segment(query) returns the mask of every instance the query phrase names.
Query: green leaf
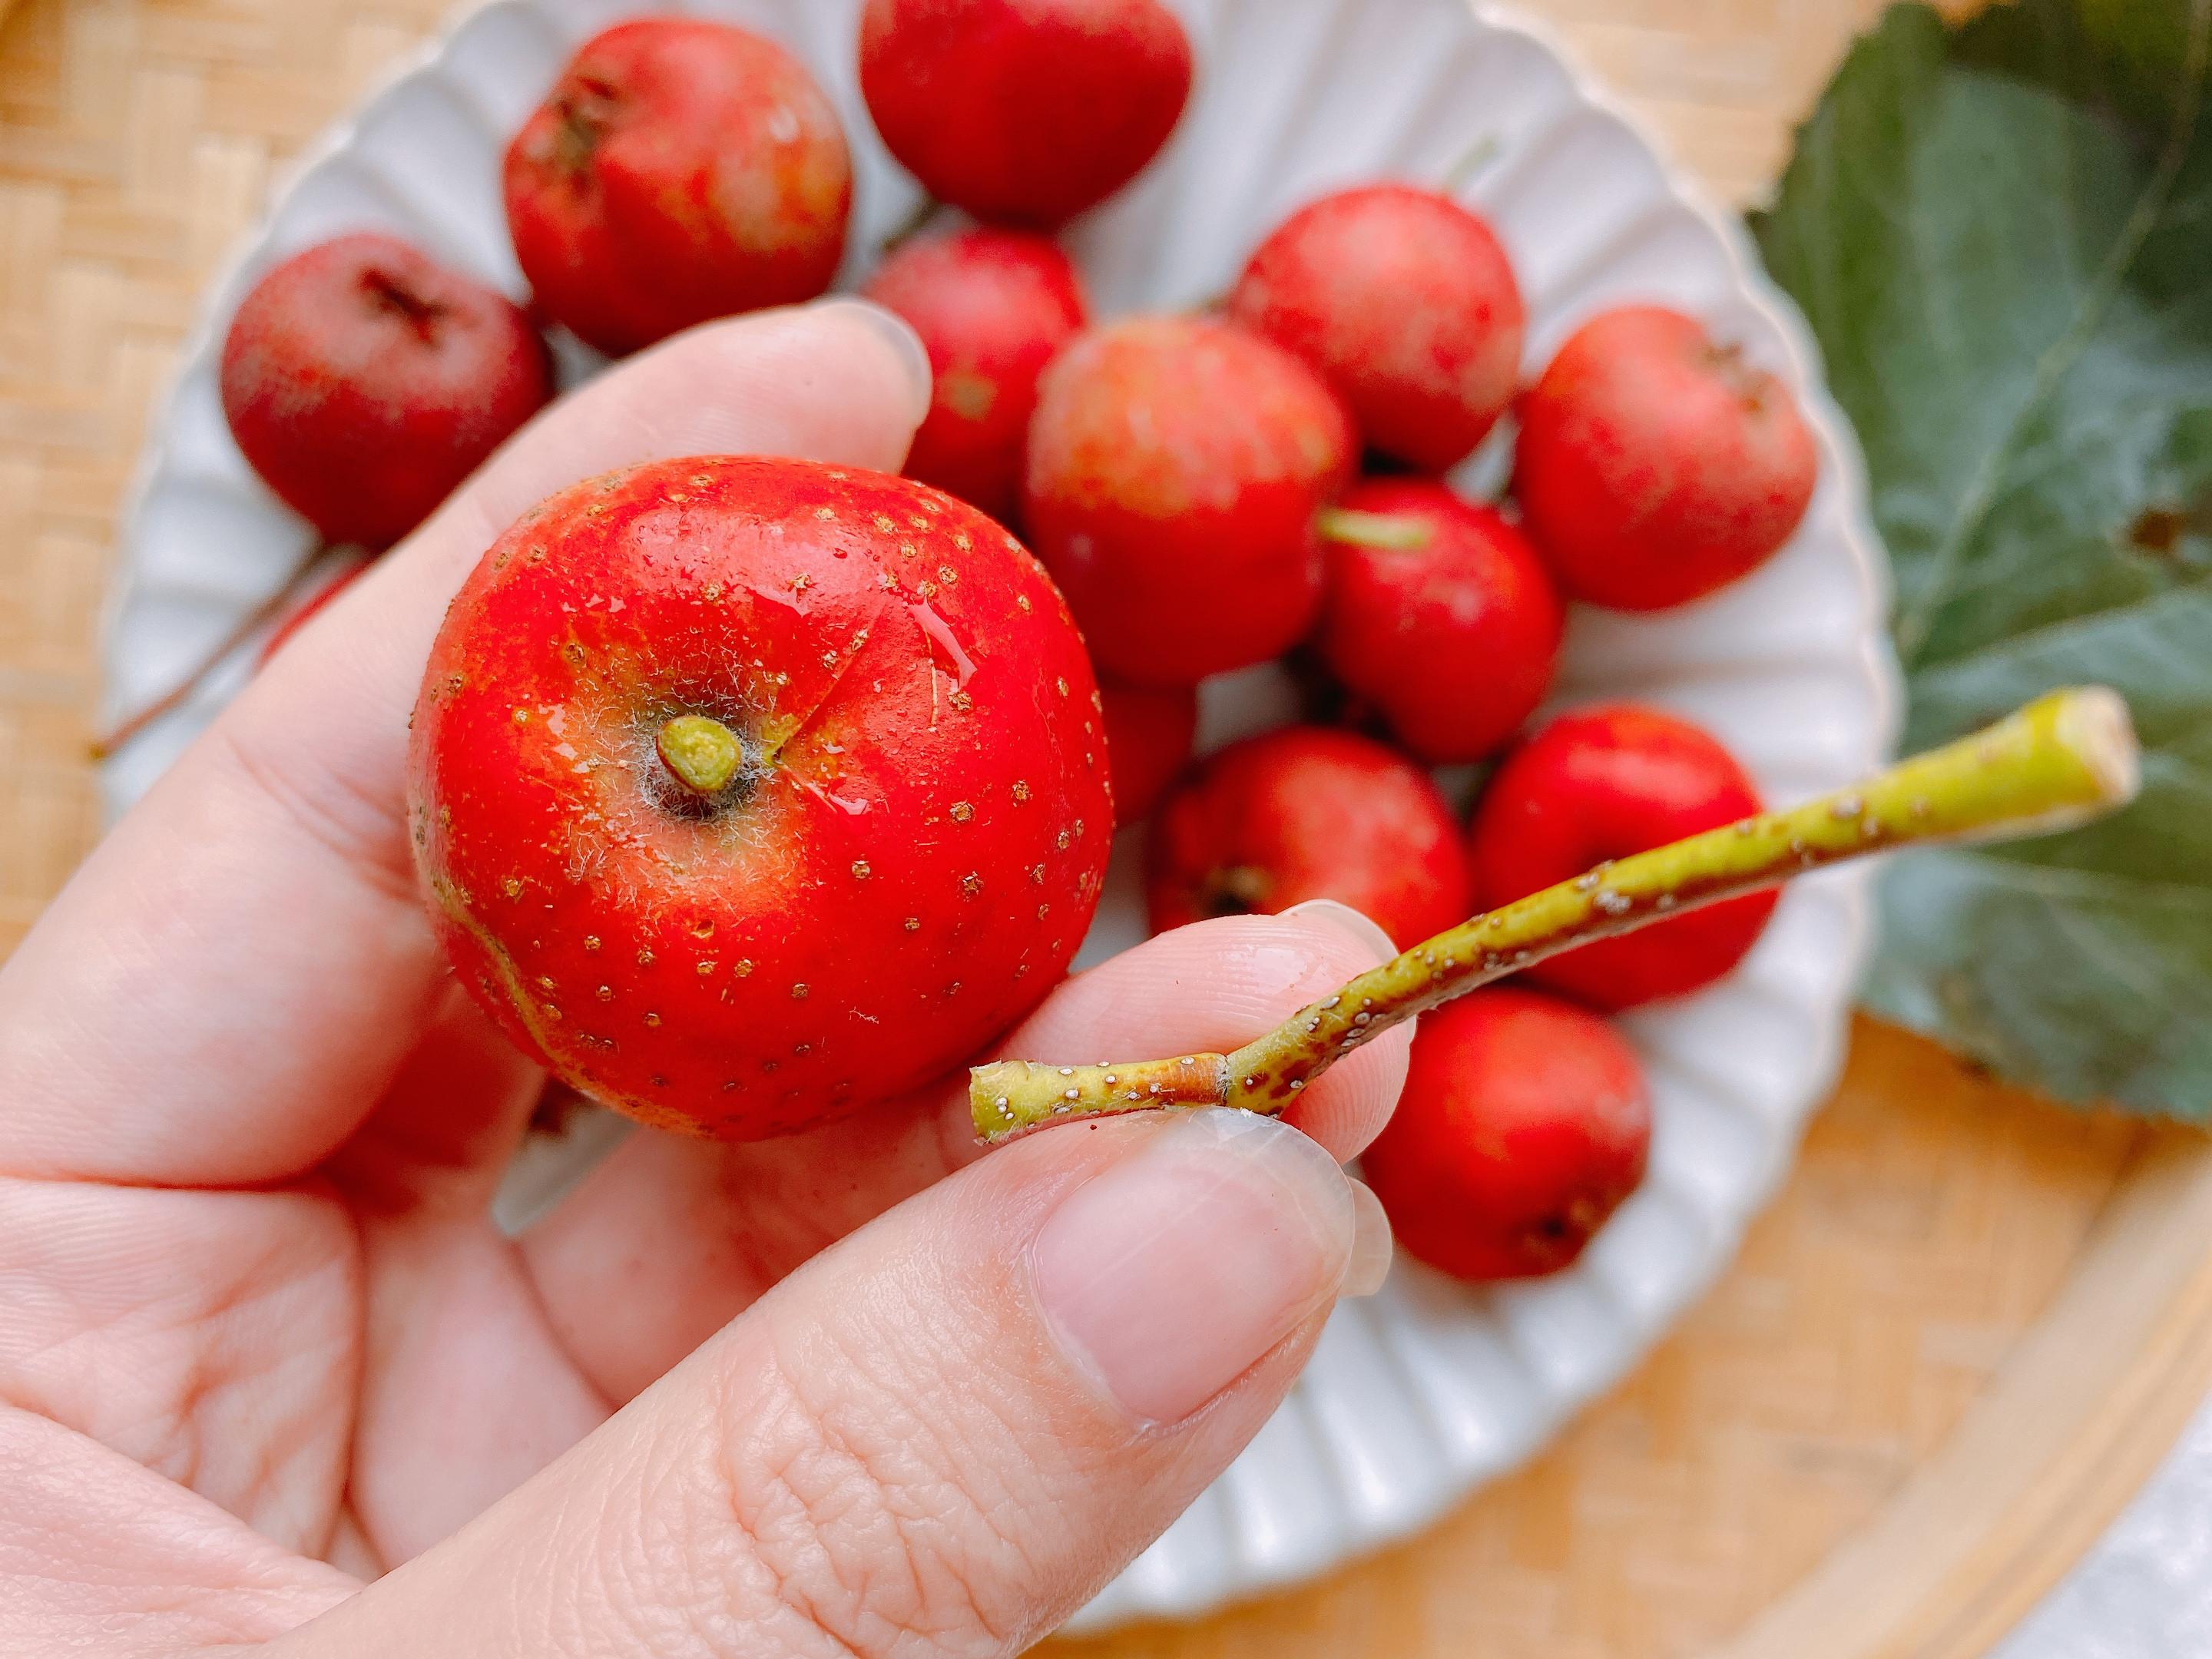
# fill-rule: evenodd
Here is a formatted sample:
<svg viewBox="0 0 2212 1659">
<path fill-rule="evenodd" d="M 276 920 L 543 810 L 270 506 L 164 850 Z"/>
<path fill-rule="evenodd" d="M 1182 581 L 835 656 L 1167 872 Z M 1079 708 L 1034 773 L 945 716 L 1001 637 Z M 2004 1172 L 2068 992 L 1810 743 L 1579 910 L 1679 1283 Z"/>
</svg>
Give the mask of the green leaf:
<svg viewBox="0 0 2212 1659">
<path fill-rule="evenodd" d="M 1896 571 L 1895 641 L 1910 683 L 1909 747 L 1954 737 L 2058 684 L 2103 681 L 2126 695 L 2148 746 L 2143 799 L 2105 824 L 2032 842 L 1901 858 L 1882 883 L 1882 945 L 1866 994 L 1871 1006 L 2012 1076 L 2074 1100 L 2110 1098 L 2149 1112 L 2212 1118 L 2212 145 L 2196 134 L 2212 0 L 2125 0 L 2130 38 L 2114 40 L 2110 0 L 2027 0 L 1954 33 L 1925 8 L 1897 6 L 1855 50 L 1804 130 L 1773 209 L 1754 224 L 1771 269 L 1806 311 L 1868 456 L 1875 514 Z"/>
</svg>

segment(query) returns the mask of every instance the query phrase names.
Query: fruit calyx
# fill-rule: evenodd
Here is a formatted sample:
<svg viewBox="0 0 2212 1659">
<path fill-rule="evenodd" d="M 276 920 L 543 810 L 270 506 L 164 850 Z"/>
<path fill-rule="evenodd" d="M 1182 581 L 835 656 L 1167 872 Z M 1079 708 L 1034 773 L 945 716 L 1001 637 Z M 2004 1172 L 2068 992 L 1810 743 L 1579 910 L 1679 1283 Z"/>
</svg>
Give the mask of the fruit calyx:
<svg viewBox="0 0 2212 1659">
<path fill-rule="evenodd" d="M 1316 514 L 1316 529 L 1321 537 L 1328 540 L 1381 550 L 1418 550 L 1427 546 L 1435 536 L 1434 526 L 1425 517 L 1417 514 L 1368 512 L 1352 508 L 1329 507 Z"/>
<path fill-rule="evenodd" d="M 434 337 L 437 327 L 448 313 L 448 307 L 423 296 L 400 277 L 382 269 L 371 268 L 362 274 L 362 286 L 373 305 L 403 319 L 426 340 Z"/>
<path fill-rule="evenodd" d="M 613 86 L 586 79 L 557 94 L 554 105 L 556 119 L 554 139 L 554 160 L 564 170 L 580 174 L 590 166 L 598 147 L 612 125 L 618 95 Z"/>
<path fill-rule="evenodd" d="M 742 740 L 725 724 L 709 716 L 694 714 L 672 717 L 661 726 L 655 736 L 655 749 L 667 775 L 690 797 L 704 804 L 720 800 L 740 777 L 745 758 Z"/>
<path fill-rule="evenodd" d="M 1632 931 L 1698 907 L 1769 888 L 1802 872 L 1904 846 L 2008 839 L 2073 827 L 2106 815 L 2133 799 L 2140 786 L 2140 757 L 2124 702 L 2108 687 L 2055 690 L 1988 728 L 1899 763 L 1874 778 L 1784 811 L 1761 814 L 1603 866 L 1462 923 L 1355 979 L 1236 1052 L 1069 1068 L 1015 1060 L 978 1066 L 970 1073 L 971 1116 L 980 1139 L 993 1142 L 1056 1120 L 1174 1105 L 1233 1106 L 1268 1114 L 1282 1111 L 1331 1066 L 1389 1029 L 1455 998 L 1583 944 Z"/>
</svg>

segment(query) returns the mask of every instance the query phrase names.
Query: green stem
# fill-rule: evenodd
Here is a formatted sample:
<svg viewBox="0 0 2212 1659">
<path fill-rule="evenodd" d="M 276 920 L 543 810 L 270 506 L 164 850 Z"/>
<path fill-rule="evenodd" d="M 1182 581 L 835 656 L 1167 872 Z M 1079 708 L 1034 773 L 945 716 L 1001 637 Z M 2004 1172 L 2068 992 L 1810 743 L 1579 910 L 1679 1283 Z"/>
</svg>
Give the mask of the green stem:
<svg viewBox="0 0 2212 1659">
<path fill-rule="evenodd" d="M 1425 547 L 1434 538 L 1434 525 L 1425 517 L 1417 514 L 1381 514 L 1350 508 L 1330 507 L 1321 510 L 1315 521 L 1317 532 L 1325 539 L 1382 550 L 1414 550 Z"/>
<path fill-rule="evenodd" d="M 2132 800 L 2139 782 L 2136 746 L 2124 702 L 2107 688 L 2054 691 L 1982 732 L 1898 764 L 1869 781 L 1785 811 L 1761 815 L 1607 865 L 1470 920 L 1360 976 L 1231 1054 L 1201 1054 L 1115 1065 L 1061 1066 L 1014 1060 L 979 1066 L 971 1073 L 971 1111 L 979 1136 L 992 1141 L 1057 1119 L 1168 1106 L 1229 1105 L 1269 1114 L 1282 1110 L 1333 1064 L 1380 1034 L 1433 1006 L 1567 950 L 1780 883 L 1798 872 L 1904 846 L 2008 838 L 2044 833 L 2098 817 Z"/>
</svg>

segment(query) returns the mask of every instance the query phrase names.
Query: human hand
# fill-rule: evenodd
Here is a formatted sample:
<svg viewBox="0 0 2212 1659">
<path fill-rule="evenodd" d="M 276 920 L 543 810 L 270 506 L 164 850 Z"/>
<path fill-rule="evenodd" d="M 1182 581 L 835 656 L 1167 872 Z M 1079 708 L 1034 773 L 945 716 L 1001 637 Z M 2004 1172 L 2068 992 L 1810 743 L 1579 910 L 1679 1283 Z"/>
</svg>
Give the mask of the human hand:
<svg viewBox="0 0 2212 1659">
<path fill-rule="evenodd" d="M 1044 1634 L 1164 1527 L 1251 1436 L 1291 1382 L 1335 1294 L 1372 1284 L 1389 1249 L 1378 1210 L 1336 1169 L 1382 1126 L 1404 1075 L 1402 1033 L 1330 1071 L 1287 1125 L 1231 1113 L 1139 1116 L 1049 1130 L 977 1160 L 960 1079 L 803 1137 L 729 1148 L 640 1133 L 520 1238 L 493 1226 L 489 1201 L 544 1080 L 491 1029 L 446 973 L 414 890 L 401 799 L 406 714 L 443 605 L 496 531 L 543 495 L 580 477 L 659 455 L 768 452 L 896 471 L 927 398 L 919 345 L 885 314 L 848 302 L 714 325 L 629 362 L 538 419 L 425 527 L 316 618 L 98 848 L 0 973 L 0 1653 L 171 1656 L 255 1645 L 300 1658 L 1003 1654 Z M 1337 906 L 1212 922 L 1158 939 L 1058 988 L 1005 1046 L 1043 1059 L 1231 1048 L 1389 952 L 1378 933 Z"/>
</svg>

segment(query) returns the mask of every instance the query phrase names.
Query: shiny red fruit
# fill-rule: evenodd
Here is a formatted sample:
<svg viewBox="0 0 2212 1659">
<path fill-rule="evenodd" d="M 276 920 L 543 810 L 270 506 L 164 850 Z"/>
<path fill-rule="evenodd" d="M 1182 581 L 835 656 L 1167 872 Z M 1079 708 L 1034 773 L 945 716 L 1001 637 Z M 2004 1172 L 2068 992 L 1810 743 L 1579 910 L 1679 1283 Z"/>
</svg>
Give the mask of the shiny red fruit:
<svg viewBox="0 0 2212 1659">
<path fill-rule="evenodd" d="M 1488 1281 L 1541 1275 L 1566 1268 L 1644 1177 L 1650 1136 L 1650 1114 L 1642 1070 L 1632 1048 L 1602 1018 L 1526 988 L 1499 987 L 1480 990 L 1420 1016 L 1405 1087 L 1391 1122 L 1361 1158 L 1362 1174 L 1383 1205 L 1399 1243 L 1416 1258 L 1465 1280 Z"/>
<path fill-rule="evenodd" d="M 1101 684 L 1103 723 L 1110 760 L 1117 828 L 1138 822 L 1150 815 L 1164 790 L 1188 763 L 1192 754 L 1198 715 L 1196 689 L 1189 687 L 1146 688 L 1105 682 Z"/>
<path fill-rule="evenodd" d="M 1011 537 L 969 507 L 904 479 L 791 461 L 709 458 L 649 465 L 564 490 L 509 530 L 465 582 L 438 637 L 415 714 L 410 769 L 413 833 L 441 938 L 465 982 L 514 1040 L 578 1089 L 650 1122 L 739 1139 L 787 1133 L 945 1074 L 1035 1004 L 1060 978 L 1093 910 L 1110 840 L 1111 812 L 1091 672 L 1072 620 L 1039 565 Z"/>
<path fill-rule="evenodd" d="M 1384 185 L 1341 191 L 1302 208 L 1255 251 L 1230 297 L 1231 314 L 1299 356 L 1327 377 L 1348 404 L 1367 446 L 1424 471 L 1443 472 L 1468 455 L 1510 403 L 1516 390 L 1524 327 L 1523 305 L 1506 253 L 1486 222 L 1443 194 L 1408 185 Z"/>
<path fill-rule="evenodd" d="M 1200 318 L 1140 317 L 1094 330 L 1072 342 L 1046 370 L 1030 433 L 1024 515 L 1035 546 L 1066 592 L 1103 670 L 1142 684 L 1191 684 L 1209 674 L 1264 661 L 1294 644 L 1310 629 L 1320 605 L 1323 557 L 1314 516 L 1342 487 L 1354 462 L 1353 435 L 1342 408 L 1323 383 L 1288 353 L 1231 325 Z"/>
<path fill-rule="evenodd" d="M 1165 144 L 1187 102 L 1194 70 L 1190 43 L 1176 15 L 1156 0 L 869 0 L 861 17 L 859 54 L 860 88 L 885 145 L 933 195 L 981 219 L 1050 228 L 1101 201 L 1132 179 Z"/>
<path fill-rule="evenodd" d="M 1465 921 L 1470 910 L 1468 877 L 1458 827 L 1449 805 L 1426 773 L 1382 745 L 1349 732 L 1292 726 L 1261 734 L 1214 754 L 1168 796 L 1157 812 L 1148 846 L 1146 888 L 1151 924 L 1156 933 L 1218 915 L 1279 913 L 1308 899 L 1335 899 L 1367 915 L 1404 948 Z"/>
<path fill-rule="evenodd" d="M 733 27 L 681 18 L 649 17 L 617 25 L 584 44 L 507 151 L 503 191 L 517 255 L 543 312 L 603 352 L 623 355 L 713 318 L 814 298 L 829 288 L 842 258 L 853 186 L 848 148 L 834 107 L 797 58 L 775 43 Z"/>
<path fill-rule="evenodd" d="M 1045 235 L 985 227 L 908 243 L 887 257 L 863 292 L 913 325 L 927 350 L 935 376 L 932 407 L 912 442 L 905 473 L 966 500 L 1003 522 L 1012 523 L 1018 513 L 1029 424 L 1037 400 L 1037 381 L 1049 359 L 1085 325 L 1086 304 L 1079 275 L 1065 252 Z"/>
<path fill-rule="evenodd" d="M 1317 646 L 1324 663 L 1345 688 L 1380 713 L 1398 740 L 1423 759 L 1437 763 L 1474 761 L 1488 755 L 1514 733 L 1540 702 L 1553 678 L 1564 630 L 1564 606 L 1540 559 L 1515 526 L 1493 508 L 1465 501 L 1439 482 L 1383 477 L 1355 485 L 1324 520 L 1328 561 L 1327 591 Z"/>
<path fill-rule="evenodd" d="M 1817 446 L 1786 386 L 1743 360 L 1736 348 L 1715 344 L 1697 320 L 1660 307 L 1632 307 L 1601 313 L 1571 335 L 1521 404 L 1514 485 L 1526 526 L 1571 597 L 1619 609 L 1644 611 L 1680 605 L 1711 593 L 1765 562 L 1790 538 L 1806 513 L 1817 480 Z"/>
<path fill-rule="evenodd" d="M 441 265 L 405 241 L 366 232 L 340 237 L 295 255 L 264 275 L 241 302 L 225 339 L 220 374 L 223 410 L 240 449 L 271 489 L 331 542 L 382 550 L 415 528 L 510 434 L 550 400 L 554 390 L 547 352 L 523 313 L 497 291 Z"/>
<path fill-rule="evenodd" d="M 1551 720 L 1506 757 L 1476 807 L 1468 841 L 1477 902 L 1486 909 L 1573 877 L 1595 866 L 1749 817 L 1762 810 L 1754 786 L 1735 759 L 1701 727 L 1655 709 L 1620 704 L 1587 708 Z M 1755 943 L 1778 899 L 1767 891 L 1711 906 L 1627 935 L 1583 946 L 1528 969 L 1524 978 L 1601 1009 L 1616 1010 L 1702 989 L 1733 969 Z"/>
</svg>

